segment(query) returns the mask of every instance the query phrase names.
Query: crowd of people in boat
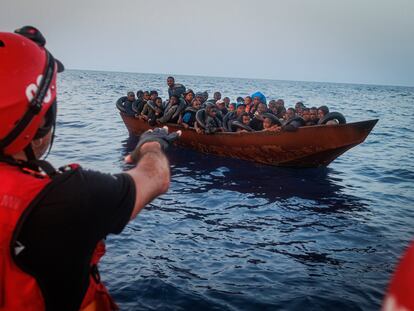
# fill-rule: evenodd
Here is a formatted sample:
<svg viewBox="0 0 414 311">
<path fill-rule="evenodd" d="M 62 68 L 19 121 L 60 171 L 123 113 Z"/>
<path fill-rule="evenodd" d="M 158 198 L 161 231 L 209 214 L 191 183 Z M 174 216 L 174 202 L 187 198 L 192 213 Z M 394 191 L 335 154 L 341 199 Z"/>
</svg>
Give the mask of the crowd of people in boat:
<svg viewBox="0 0 414 311">
<path fill-rule="evenodd" d="M 175 82 L 174 77 L 169 76 L 167 80 L 169 98 L 163 101 L 156 90 L 146 91 L 128 92 L 126 96 L 120 97 L 116 103 L 119 110 L 127 114 L 146 121 L 152 126 L 159 126 L 169 123 L 179 124 L 186 128 L 193 128 L 199 133 L 212 134 L 218 132 L 241 132 L 264 131 L 295 131 L 300 127 L 325 124 L 329 125 L 347 123 L 343 115 L 337 112 L 330 112 L 328 106 L 312 107 L 307 107 L 301 102 L 296 102 L 295 107 L 285 108 L 284 99 L 267 101 L 265 96 L 260 92 L 256 92 L 249 96 L 236 98 L 236 102 L 231 102 L 229 97 L 222 98 L 222 94 L 218 91 L 213 94 L 213 98 L 209 99 L 209 95 L 206 91 L 202 92 L 195 92 L 190 89 L 186 89 L 184 85 Z"/>
</svg>

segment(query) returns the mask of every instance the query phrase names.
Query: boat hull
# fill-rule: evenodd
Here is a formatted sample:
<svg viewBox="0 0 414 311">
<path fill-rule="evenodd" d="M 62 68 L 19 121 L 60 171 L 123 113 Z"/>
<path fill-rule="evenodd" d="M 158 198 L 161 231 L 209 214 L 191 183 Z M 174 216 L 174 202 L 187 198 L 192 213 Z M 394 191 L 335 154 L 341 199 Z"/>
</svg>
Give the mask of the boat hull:
<svg viewBox="0 0 414 311">
<path fill-rule="evenodd" d="M 181 130 L 182 134 L 176 144 L 180 146 L 193 149 L 200 152 L 250 161 L 275 166 L 310 167 L 326 166 L 346 151 L 364 141 L 378 120 L 378 119 L 338 125 L 321 125 L 302 127 L 294 132 L 254 132 L 220 133 L 210 135 L 198 134 L 192 129 L 186 129 L 176 124 L 168 124 L 169 131 Z M 152 127 L 146 122 L 120 112 L 121 116 L 130 134 L 139 135 Z"/>
</svg>

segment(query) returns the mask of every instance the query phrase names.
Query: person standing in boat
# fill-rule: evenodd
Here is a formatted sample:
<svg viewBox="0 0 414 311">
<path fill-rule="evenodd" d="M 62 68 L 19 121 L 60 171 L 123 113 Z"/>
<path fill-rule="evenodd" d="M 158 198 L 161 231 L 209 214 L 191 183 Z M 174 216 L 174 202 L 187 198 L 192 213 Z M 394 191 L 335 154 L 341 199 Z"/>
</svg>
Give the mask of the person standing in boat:
<svg viewBox="0 0 414 311">
<path fill-rule="evenodd" d="M 168 134 L 168 129 L 158 129 L 143 134 L 132 154 L 127 156 L 126 161 L 138 163 L 128 171 L 113 175 L 83 169 L 74 163 L 55 170 L 50 163 L 40 159 L 52 145 L 56 122 L 57 99 L 56 74 L 63 71 L 63 67 L 45 47 L 46 41 L 41 33 L 34 27 L 26 26 L 13 33 L 0 32 L 0 83 L 3 88 L 0 96 L 0 310 L 96 310 L 105 311 L 118 309 L 101 281 L 97 266 L 99 260 L 105 251 L 103 240 L 109 234 L 120 234 L 130 220 L 134 219 L 141 210 L 156 197 L 168 190 L 170 181 L 169 163 L 162 150 L 178 137 L 178 133 Z"/>
<path fill-rule="evenodd" d="M 175 83 L 175 81 L 174 77 L 170 76 L 167 78 L 168 92 L 170 98 L 173 95 L 181 96 L 186 90 L 185 86 L 181 84 L 177 83 Z"/>
</svg>

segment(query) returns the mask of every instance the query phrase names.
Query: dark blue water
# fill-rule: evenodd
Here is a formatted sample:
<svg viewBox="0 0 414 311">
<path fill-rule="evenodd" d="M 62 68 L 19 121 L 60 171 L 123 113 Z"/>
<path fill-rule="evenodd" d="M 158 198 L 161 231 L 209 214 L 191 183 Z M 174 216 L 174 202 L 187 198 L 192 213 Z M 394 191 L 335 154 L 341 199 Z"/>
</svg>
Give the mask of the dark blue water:
<svg viewBox="0 0 414 311">
<path fill-rule="evenodd" d="M 170 191 L 153 202 L 119 235 L 108 237 L 108 252 L 101 266 L 104 281 L 123 310 L 377 310 L 380 306 L 389 278 L 402 251 L 414 237 L 414 171 L 413 124 L 414 88 L 400 87 L 177 76 L 176 80 L 197 91 L 219 91 L 233 99 L 260 90 L 270 99 L 284 98 L 287 107 L 300 100 L 308 106 L 330 105 L 331 109 L 343 112 L 349 121 L 379 118 L 379 122 L 365 142 L 341 156 L 327 168 L 313 169 L 293 169 L 269 167 L 236 160 L 204 155 L 182 149 L 171 149 L 168 155 L 172 166 L 172 179 Z M 115 100 L 130 90 L 157 89 L 164 98 L 166 94 L 165 76 L 124 73 L 68 71 L 61 75 L 59 83 L 59 116 L 57 138 L 50 159 L 56 165 L 77 161 L 87 168 L 113 173 L 126 169 L 121 159 L 134 145 L 114 106 Z"/>
</svg>

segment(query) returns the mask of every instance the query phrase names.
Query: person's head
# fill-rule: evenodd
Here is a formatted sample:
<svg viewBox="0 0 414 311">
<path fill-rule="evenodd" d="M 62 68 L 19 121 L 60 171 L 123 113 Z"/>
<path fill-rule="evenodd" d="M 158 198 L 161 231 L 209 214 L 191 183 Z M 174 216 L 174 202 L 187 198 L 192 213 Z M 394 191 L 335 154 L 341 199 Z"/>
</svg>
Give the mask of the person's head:
<svg viewBox="0 0 414 311">
<path fill-rule="evenodd" d="M 234 112 L 236 109 L 236 103 L 230 103 L 228 107 L 229 112 Z"/>
<path fill-rule="evenodd" d="M 219 100 L 220 100 L 222 96 L 220 92 L 215 92 L 213 95 L 214 100 L 218 101 Z"/>
<path fill-rule="evenodd" d="M 148 91 L 144 91 L 143 94 L 143 99 L 147 101 L 150 99 L 150 93 Z"/>
<path fill-rule="evenodd" d="M 189 89 L 184 93 L 184 97 L 186 101 L 186 102 L 191 103 L 193 101 L 194 97 L 194 92 L 190 89 Z"/>
<path fill-rule="evenodd" d="M 305 107 L 306 106 L 302 103 L 304 102 L 297 102 L 295 105 L 295 109 L 297 114 L 300 116 L 302 115 L 302 112 Z"/>
<path fill-rule="evenodd" d="M 228 97 L 224 97 L 223 100 L 226 106 L 230 104 L 230 98 Z"/>
<path fill-rule="evenodd" d="M 127 100 L 131 102 L 134 101 L 135 101 L 135 93 L 131 91 L 130 90 L 127 94 Z"/>
<path fill-rule="evenodd" d="M 244 111 L 245 113 L 246 105 L 244 103 L 241 103 L 237 104 L 236 108 L 236 112 L 237 116 L 240 116 Z"/>
<path fill-rule="evenodd" d="M 318 118 L 321 119 L 327 114 L 329 113 L 329 108 L 327 106 L 323 105 L 322 107 L 321 105 L 318 109 Z"/>
<path fill-rule="evenodd" d="M 194 98 L 194 94 L 192 92 L 188 92 L 190 93 L 185 94 L 185 100 L 190 103 L 191 103 Z"/>
<path fill-rule="evenodd" d="M 310 109 L 308 108 L 303 108 L 302 113 L 302 118 L 303 118 L 305 122 L 307 122 L 311 120 L 310 113 Z"/>
<path fill-rule="evenodd" d="M 251 120 L 249 114 L 247 112 L 243 112 L 240 117 L 241 122 L 246 125 L 250 125 L 249 124 Z"/>
<path fill-rule="evenodd" d="M 174 85 L 175 81 L 174 77 L 170 76 L 167 78 L 167 83 L 168 87 L 172 87 Z"/>
<path fill-rule="evenodd" d="M 196 109 L 198 109 L 196 110 L 200 109 L 201 105 L 201 103 L 199 99 L 195 98 L 194 98 L 191 103 L 191 106 Z"/>
<path fill-rule="evenodd" d="M 241 96 L 237 97 L 236 102 L 239 103 L 244 102 L 244 101 L 243 97 L 239 97 Z"/>
<path fill-rule="evenodd" d="M 259 96 L 255 96 L 253 99 L 253 105 L 257 107 L 259 104 L 260 102 L 261 104 L 261 100 Z"/>
<path fill-rule="evenodd" d="M 155 104 L 159 107 L 163 106 L 162 105 L 162 98 L 160 97 L 156 97 L 154 103 L 155 101 Z"/>
<path fill-rule="evenodd" d="M 263 120 L 263 127 L 264 129 L 268 129 L 272 127 L 274 125 L 275 125 L 274 121 L 270 118 L 269 117 L 265 117 Z"/>
<path fill-rule="evenodd" d="M 266 104 L 260 102 L 257 107 L 257 111 L 260 115 L 261 114 L 267 111 L 267 107 Z"/>
<path fill-rule="evenodd" d="M 195 94 L 195 98 L 197 99 L 202 103 L 204 103 L 205 102 L 204 97 L 202 92 L 198 92 Z"/>
<path fill-rule="evenodd" d="M 225 104 L 224 100 L 218 100 L 216 103 L 217 108 L 220 110 L 222 110 L 226 108 L 226 104 Z"/>
<path fill-rule="evenodd" d="M 41 33 L 34 27 L 26 26 L 12 33 L 0 32 L 0 84 L 2 88 L 0 95 L 0 155 L 18 157 L 23 160 L 39 158 L 45 153 L 51 142 L 55 125 L 56 113 L 56 81 L 57 73 L 64 70 L 63 65 L 52 56 L 45 48 L 46 41 Z"/>
<path fill-rule="evenodd" d="M 244 99 L 244 103 L 248 106 L 251 105 L 252 102 L 252 98 L 250 96 L 246 96 Z"/>
<path fill-rule="evenodd" d="M 136 94 L 137 99 L 142 99 L 143 97 L 144 92 L 142 90 L 138 90 Z"/>
<path fill-rule="evenodd" d="M 158 92 L 156 90 L 152 90 L 150 93 L 150 98 L 152 101 L 156 101 L 155 100 L 158 96 Z"/>
<path fill-rule="evenodd" d="M 171 105 L 175 105 L 179 103 L 179 97 L 176 95 L 172 95 L 170 98 L 169 102 Z"/>
<path fill-rule="evenodd" d="M 311 107 L 310 110 L 310 120 L 314 121 L 318 120 L 318 109 L 315 107 Z"/>
<path fill-rule="evenodd" d="M 279 98 L 276 102 L 276 107 L 285 107 L 285 102 L 284 100 Z"/>
<path fill-rule="evenodd" d="M 207 115 L 211 117 L 215 117 L 217 114 L 217 109 L 215 105 L 213 104 L 209 104 L 206 106 L 206 110 L 205 110 Z"/>
<path fill-rule="evenodd" d="M 278 111 L 276 102 L 275 100 L 271 100 L 268 105 L 269 108 L 272 112 L 277 114 Z"/>
<path fill-rule="evenodd" d="M 296 112 L 294 108 L 289 108 L 286 110 L 285 119 L 288 120 L 289 120 L 295 117 L 296 117 Z"/>
</svg>

